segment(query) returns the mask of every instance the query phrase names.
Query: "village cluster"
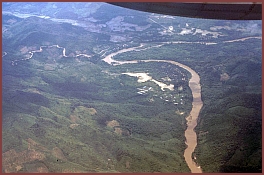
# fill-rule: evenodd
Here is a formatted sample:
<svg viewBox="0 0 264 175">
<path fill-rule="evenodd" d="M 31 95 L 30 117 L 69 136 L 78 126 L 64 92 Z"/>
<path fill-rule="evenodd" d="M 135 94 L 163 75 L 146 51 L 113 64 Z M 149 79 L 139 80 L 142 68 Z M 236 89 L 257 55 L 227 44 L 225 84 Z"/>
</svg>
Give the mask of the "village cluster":
<svg viewBox="0 0 264 175">
<path fill-rule="evenodd" d="M 160 98 L 160 99 L 165 101 L 167 102 L 171 102 L 176 105 L 183 105 L 184 103 L 184 95 L 179 93 L 171 94 L 167 92 L 165 92 L 160 95 L 154 94 L 153 97 Z M 144 86 L 143 87 L 137 88 L 137 94 L 143 95 L 147 95 L 148 93 L 148 92 L 152 91 L 150 92 L 155 92 L 155 91 L 152 87 Z M 154 100 L 153 98 L 152 102 Z"/>
</svg>

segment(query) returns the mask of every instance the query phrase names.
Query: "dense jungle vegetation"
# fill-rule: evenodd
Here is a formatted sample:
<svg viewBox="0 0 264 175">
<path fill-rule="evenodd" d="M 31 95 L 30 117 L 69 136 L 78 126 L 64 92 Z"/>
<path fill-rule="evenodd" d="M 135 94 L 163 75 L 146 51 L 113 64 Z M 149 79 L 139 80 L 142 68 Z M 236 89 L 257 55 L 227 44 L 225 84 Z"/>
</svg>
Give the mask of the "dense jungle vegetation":
<svg viewBox="0 0 264 175">
<path fill-rule="evenodd" d="M 200 113 L 196 129 L 198 142 L 193 155 L 204 172 L 262 172 L 262 69 L 262 40 L 255 37 L 261 37 L 261 21 L 225 21 L 181 18 L 157 17 L 153 14 L 129 10 L 102 3 L 88 3 L 84 6 L 78 3 L 67 6 L 56 3 L 43 3 L 36 7 L 34 2 L 24 5 L 17 3 L 4 3 L 3 11 L 31 14 L 37 15 L 26 18 L 22 18 L 8 14 L 3 14 L 2 55 L 2 172 L 9 172 L 190 172 L 183 155 L 186 148 L 184 133 L 187 127 L 186 118 L 191 111 L 193 98 L 188 82 L 192 75 L 187 70 L 171 64 L 154 62 L 144 63 L 139 60 L 157 59 L 177 61 L 190 67 L 199 74 L 202 91 L 203 108 Z M 138 46 L 143 43 L 145 49 L 118 54 L 113 58 L 121 61 L 138 60 L 136 64 L 111 65 L 101 60 L 108 55 L 122 49 Z M 154 81 L 138 82 L 138 78 L 123 73 L 146 73 Z M 174 85 L 173 91 L 159 86 L 155 81 Z M 59 22 L 55 20 L 40 18 L 44 13 L 55 19 L 67 19 L 67 22 Z M 165 31 L 163 26 L 173 26 L 173 32 Z M 228 26 L 228 29 L 214 30 L 214 26 Z M 194 33 L 199 29 L 213 33 L 209 34 Z M 254 37 L 243 41 L 224 42 L 248 37 Z M 184 28 L 193 32 L 189 34 L 179 34 Z M 72 25 L 71 20 L 76 20 L 79 25 Z M 216 43 L 207 46 L 204 42 Z M 185 43 L 172 43 L 177 41 L 185 41 Z M 218 32 L 221 36 L 213 37 Z"/>
</svg>

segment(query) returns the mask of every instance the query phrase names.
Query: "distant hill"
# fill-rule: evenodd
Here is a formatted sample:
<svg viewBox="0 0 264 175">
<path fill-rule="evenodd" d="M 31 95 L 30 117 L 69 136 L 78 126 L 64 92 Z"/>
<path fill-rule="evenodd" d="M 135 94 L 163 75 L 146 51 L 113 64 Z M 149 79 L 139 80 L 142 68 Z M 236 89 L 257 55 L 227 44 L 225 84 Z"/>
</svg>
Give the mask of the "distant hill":
<svg viewBox="0 0 264 175">
<path fill-rule="evenodd" d="M 186 147 L 184 133 L 187 127 L 186 120 L 192 107 L 192 95 L 188 84 L 191 74 L 178 66 L 156 62 L 146 63 L 138 60 L 173 60 L 189 66 L 200 75 L 203 105 L 195 130 L 199 139 L 193 157 L 204 172 L 262 172 L 262 166 L 262 47 L 262 21 L 238 21 L 194 19 L 146 13 L 114 6 L 109 4 L 92 2 L 86 3 L 79 2 L 73 3 L 42 2 L 36 3 L 4 2 L 2 6 L 2 80 L 3 84 L 2 113 L 2 134 L 3 138 L 2 159 L 4 172 L 167 172 L 190 172 L 183 155 Z M 102 60 L 108 55 L 123 49 L 140 46 L 143 42 L 140 49 L 115 55 L 114 60 L 125 61 L 135 60 L 137 64 L 109 65 Z M 128 72 L 137 73 L 145 73 L 150 76 L 157 82 L 174 85 L 173 91 L 167 89 L 163 91 L 155 81 L 138 82 L 138 78 L 123 74 Z"/>
</svg>

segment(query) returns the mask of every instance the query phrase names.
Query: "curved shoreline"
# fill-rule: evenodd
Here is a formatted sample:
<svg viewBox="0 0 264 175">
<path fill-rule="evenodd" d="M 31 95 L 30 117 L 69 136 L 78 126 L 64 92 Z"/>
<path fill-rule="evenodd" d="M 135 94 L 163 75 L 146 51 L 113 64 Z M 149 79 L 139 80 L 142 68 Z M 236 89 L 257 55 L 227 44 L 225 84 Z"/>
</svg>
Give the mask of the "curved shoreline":
<svg viewBox="0 0 264 175">
<path fill-rule="evenodd" d="M 111 58 L 120 53 L 132 51 L 139 51 L 148 49 L 154 47 L 160 47 L 166 44 L 202 44 L 207 45 L 218 44 L 220 43 L 206 42 L 197 42 L 177 41 L 172 42 L 162 42 L 158 45 L 151 46 L 146 48 L 142 48 L 145 44 L 140 44 L 140 46 L 133 47 L 119 50 L 119 51 L 110 54 L 106 56 L 103 60 L 109 64 L 116 65 L 143 62 L 165 62 L 173 64 L 183 68 L 190 72 L 192 76 L 189 82 L 189 86 L 192 92 L 193 97 L 192 108 L 190 115 L 186 118 L 187 122 L 187 128 L 185 132 L 186 142 L 187 147 L 184 152 L 184 155 L 186 162 L 192 173 L 202 173 L 201 167 L 194 162 L 192 158 L 192 154 L 197 144 L 197 136 L 194 130 L 197 124 L 197 120 L 201 109 L 203 105 L 201 98 L 201 91 L 200 78 L 198 74 L 188 66 L 182 64 L 175 61 L 169 60 L 143 60 L 121 61 L 117 61 Z M 69 57 L 65 55 L 66 49 L 57 45 L 50 46 L 41 46 L 39 50 L 29 51 L 30 56 L 27 58 L 11 61 L 13 66 L 17 64 L 16 62 L 21 61 L 27 60 L 32 58 L 35 52 L 42 52 L 42 47 L 55 47 L 63 49 L 62 54 L 63 57 Z M 247 37 L 243 38 L 233 40 L 223 41 L 221 43 L 242 42 L 249 39 L 258 39 L 262 40 L 262 37 Z M 80 54 L 75 56 L 76 57 L 81 56 L 90 57 L 92 56 L 84 54 Z M 7 55 L 5 51 L 3 57 Z"/>
<path fill-rule="evenodd" d="M 193 153 L 195 148 L 197 145 L 197 135 L 193 128 L 195 128 L 197 124 L 197 120 L 201 109 L 203 105 L 203 103 L 201 97 L 201 91 L 200 78 L 199 76 L 194 70 L 187 66 L 182 64 L 175 61 L 165 60 L 146 60 L 145 62 L 157 61 L 158 62 L 165 62 L 173 64 L 183 68 L 184 69 L 191 73 L 192 76 L 189 81 L 189 86 L 191 90 L 193 98 L 192 105 L 192 109 L 188 117 L 186 118 L 187 122 L 187 128 L 185 131 L 186 143 L 187 147 L 184 152 L 184 155 L 186 162 L 190 169 L 192 173 L 202 173 L 200 166 L 196 166 L 198 165 L 193 161 L 192 157 L 192 153 Z"/>
<path fill-rule="evenodd" d="M 196 166 L 198 165 L 192 160 L 192 154 L 197 144 L 197 136 L 195 131 L 194 130 L 197 124 L 197 120 L 201 109 L 203 105 L 203 103 L 201 97 L 201 91 L 200 78 L 199 76 L 194 70 L 187 66 L 178 62 L 170 60 L 144 60 L 122 61 L 117 61 L 112 58 L 114 56 L 120 53 L 123 53 L 129 51 L 135 50 L 143 46 L 143 44 L 139 45 L 141 46 L 121 50 L 117 52 L 111 54 L 105 57 L 103 60 L 109 64 L 116 63 L 112 65 L 133 64 L 138 63 L 138 61 L 143 62 L 164 62 L 176 65 L 186 70 L 191 73 L 192 76 L 189 81 L 189 86 L 192 92 L 193 100 L 192 105 L 192 109 L 189 116 L 186 118 L 187 124 L 187 128 L 185 132 L 186 142 L 187 147 L 184 152 L 184 154 L 185 160 L 192 173 L 202 173 L 200 166 Z"/>
</svg>

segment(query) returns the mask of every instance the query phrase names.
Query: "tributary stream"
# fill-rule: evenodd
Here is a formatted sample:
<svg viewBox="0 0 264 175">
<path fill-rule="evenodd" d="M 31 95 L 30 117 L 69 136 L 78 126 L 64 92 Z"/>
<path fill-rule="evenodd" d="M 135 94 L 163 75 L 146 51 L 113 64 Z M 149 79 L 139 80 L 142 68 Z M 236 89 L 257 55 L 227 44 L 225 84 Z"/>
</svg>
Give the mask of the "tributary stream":
<svg viewBox="0 0 264 175">
<path fill-rule="evenodd" d="M 198 74 L 194 70 L 187 66 L 178 62 L 170 60 L 144 60 L 122 61 L 118 61 L 113 59 L 113 55 L 114 56 L 118 54 L 127 52 L 132 51 L 139 51 L 144 50 L 155 47 L 157 48 L 169 43 L 174 44 L 187 43 L 185 44 L 192 43 L 209 45 L 213 44 L 217 44 L 219 43 L 193 42 L 178 41 L 176 42 L 163 42 L 158 45 L 151 46 L 146 48 L 141 48 L 145 46 L 144 43 L 137 47 L 126 48 L 110 54 L 102 60 L 108 63 L 108 64 L 117 65 L 133 63 L 134 64 L 141 62 L 164 62 L 176 65 L 190 72 L 192 76 L 189 82 L 189 86 L 192 92 L 193 100 L 192 105 L 192 109 L 188 117 L 186 118 L 187 122 L 187 128 L 185 132 L 186 141 L 187 147 L 184 152 L 184 156 L 187 163 L 192 173 L 202 173 L 201 167 L 194 162 L 192 158 L 192 154 L 197 144 L 197 137 L 196 132 L 193 131 L 197 124 L 197 120 L 201 109 L 203 105 L 201 98 L 201 91 L 200 78 Z M 30 52 L 29 51 L 30 57 L 24 59 L 12 61 L 12 66 L 16 65 L 18 61 L 28 60 L 32 58 L 35 52 L 43 52 L 42 47 L 55 47 L 63 49 L 63 56 L 66 57 L 66 49 L 57 45 L 53 45 L 51 46 L 41 46 L 39 50 L 35 50 Z M 262 39 L 262 37 L 247 37 L 245 38 L 237 39 L 235 40 L 225 41 L 222 43 L 235 42 L 244 41 L 248 39 Z M 80 54 L 75 56 L 76 57 L 81 56 L 90 57 L 92 56 L 84 54 Z M 7 55 L 5 51 L 3 57 Z"/>
</svg>

